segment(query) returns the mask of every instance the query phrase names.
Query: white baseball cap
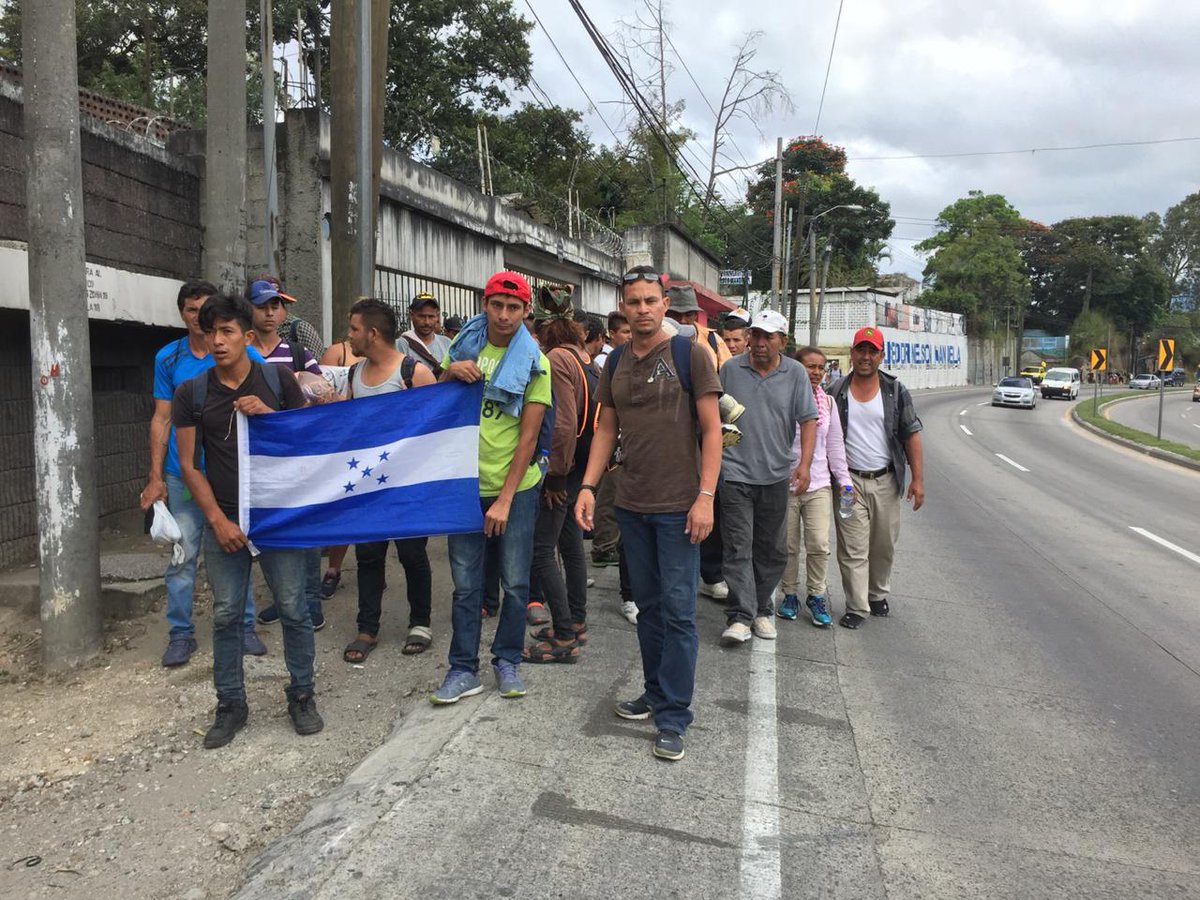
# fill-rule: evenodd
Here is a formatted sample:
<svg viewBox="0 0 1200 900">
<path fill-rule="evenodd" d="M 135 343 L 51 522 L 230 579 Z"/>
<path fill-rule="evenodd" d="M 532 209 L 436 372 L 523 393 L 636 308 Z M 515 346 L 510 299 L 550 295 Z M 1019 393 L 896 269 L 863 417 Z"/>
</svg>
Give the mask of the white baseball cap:
<svg viewBox="0 0 1200 900">
<path fill-rule="evenodd" d="M 784 316 L 776 310 L 764 309 L 755 314 L 749 325 L 750 329 L 756 329 L 770 333 L 775 332 L 786 336 L 788 332 L 788 323 Z"/>
</svg>

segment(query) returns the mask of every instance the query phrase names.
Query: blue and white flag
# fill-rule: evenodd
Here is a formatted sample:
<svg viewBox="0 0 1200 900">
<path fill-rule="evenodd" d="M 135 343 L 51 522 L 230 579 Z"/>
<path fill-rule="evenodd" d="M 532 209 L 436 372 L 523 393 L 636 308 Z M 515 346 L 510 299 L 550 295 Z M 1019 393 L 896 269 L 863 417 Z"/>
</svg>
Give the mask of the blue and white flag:
<svg viewBox="0 0 1200 900">
<path fill-rule="evenodd" d="M 478 481 L 478 443 L 482 385 L 452 382 L 301 409 L 238 418 L 239 458 L 239 519 L 242 530 L 257 548 L 311 548 L 483 530 Z"/>
</svg>

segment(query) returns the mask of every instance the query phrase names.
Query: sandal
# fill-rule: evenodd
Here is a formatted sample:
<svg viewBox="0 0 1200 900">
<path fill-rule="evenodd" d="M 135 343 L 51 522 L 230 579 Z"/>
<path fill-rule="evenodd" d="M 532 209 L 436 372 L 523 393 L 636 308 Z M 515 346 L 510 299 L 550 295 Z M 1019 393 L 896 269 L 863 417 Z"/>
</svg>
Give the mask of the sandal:
<svg viewBox="0 0 1200 900">
<path fill-rule="evenodd" d="M 353 664 L 363 664 L 378 644 L 377 638 L 365 634 L 361 634 L 344 649 L 343 658 L 345 662 Z"/>
<path fill-rule="evenodd" d="M 557 644 L 552 641 L 542 641 L 530 645 L 523 651 L 522 660 L 527 663 L 539 664 L 558 663 L 574 664 L 579 661 L 580 649 L 578 643 L 574 642 L 564 645 Z"/>
<path fill-rule="evenodd" d="M 430 628 L 425 626 L 412 626 L 409 630 L 406 641 L 401 652 L 405 655 L 416 655 L 424 652 L 432 644 L 432 633 Z"/>
<path fill-rule="evenodd" d="M 532 637 L 535 641 L 542 642 L 547 642 L 553 640 L 556 636 L 554 632 L 553 626 L 546 626 L 532 633 Z M 587 624 L 571 625 L 575 642 L 582 646 L 586 644 L 588 639 Z"/>
</svg>

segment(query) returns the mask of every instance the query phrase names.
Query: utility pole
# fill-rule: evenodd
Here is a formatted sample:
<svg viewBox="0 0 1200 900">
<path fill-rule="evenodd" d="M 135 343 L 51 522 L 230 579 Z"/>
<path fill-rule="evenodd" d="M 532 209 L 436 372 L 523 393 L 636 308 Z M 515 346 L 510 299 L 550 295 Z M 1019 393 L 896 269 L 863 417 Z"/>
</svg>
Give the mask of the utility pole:
<svg viewBox="0 0 1200 900">
<path fill-rule="evenodd" d="M 261 28 L 261 61 L 263 81 L 263 144 L 264 174 L 266 189 L 264 216 L 264 257 L 267 271 L 276 277 L 280 275 L 278 252 L 278 191 L 276 145 L 276 114 L 273 60 L 273 29 L 272 0 L 260 0 Z"/>
<path fill-rule="evenodd" d="M 246 59 L 245 42 L 246 0 L 208 0 L 207 84 L 207 118 L 205 159 L 204 268 L 207 278 L 226 291 L 239 292 L 245 284 L 246 247 L 245 210 L 247 145 L 246 140 Z"/>
<path fill-rule="evenodd" d="M 781 283 L 781 291 L 778 306 L 779 312 L 783 313 L 783 300 L 790 282 L 791 263 L 793 246 L 793 216 L 794 210 L 789 204 L 787 208 L 786 221 L 785 249 L 783 273 Z M 789 340 L 794 339 L 789 333 Z"/>
<path fill-rule="evenodd" d="M 783 216 L 782 185 L 783 177 L 783 140 L 781 136 L 777 141 L 776 173 L 775 190 L 773 240 L 772 271 L 772 280 L 773 306 L 782 310 L 782 288 L 781 279 Z"/>
<path fill-rule="evenodd" d="M 809 222 L 809 252 L 810 256 L 809 275 L 809 291 L 810 295 L 809 302 L 810 309 L 809 330 L 809 346 L 818 346 L 817 300 L 816 277 L 817 258 L 816 253 L 816 244 L 815 217 Z"/>
<path fill-rule="evenodd" d="M 45 665 L 50 670 L 66 669 L 91 659 L 102 649 L 99 532 L 85 258 L 76 42 L 75 0 L 40 0 L 22 4 L 24 133 L 26 155 L 27 245 L 33 385 L 34 453 L 40 564 L 40 614 Z"/>
<path fill-rule="evenodd" d="M 827 243 L 825 248 L 815 321 L 811 346 L 819 346 L 820 327 L 823 314 L 824 300 L 832 254 L 832 243 Z"/>
</svg>

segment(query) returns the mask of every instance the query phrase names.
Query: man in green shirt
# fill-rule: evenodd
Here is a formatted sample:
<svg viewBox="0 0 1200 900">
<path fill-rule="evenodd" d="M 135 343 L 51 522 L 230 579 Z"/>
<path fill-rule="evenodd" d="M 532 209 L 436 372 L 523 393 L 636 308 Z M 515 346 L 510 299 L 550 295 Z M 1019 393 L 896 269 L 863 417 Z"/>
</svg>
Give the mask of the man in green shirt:
<svg viewBox="0 0 1200 900">
<path fill-rule="evenodd" d="M 544 412 L 552 404 L 550 365 L 523 324 L 532 297 L 528 283 L 516 272 L 499 272 L 490 278 L 484 290 L 484 311 L 467 322 L 444 357 L 441 381 L 485 382 L 479 433 L 479 489 L 484 518 L 484 532 L 448 536 L 448 553 L 454 587 L 449 668 L 442 685 L 429 698 L 436 705 L 453 703 L 482 691 L 478 670 L 486 555 L 489 541 L 498 544 L 504 598 L 490 652 L 500 695 L 514 699 L 527 693 L 517 671 L 524 644 L 524 627 L 541 472 L 534 455 Z"/>
</svg>

